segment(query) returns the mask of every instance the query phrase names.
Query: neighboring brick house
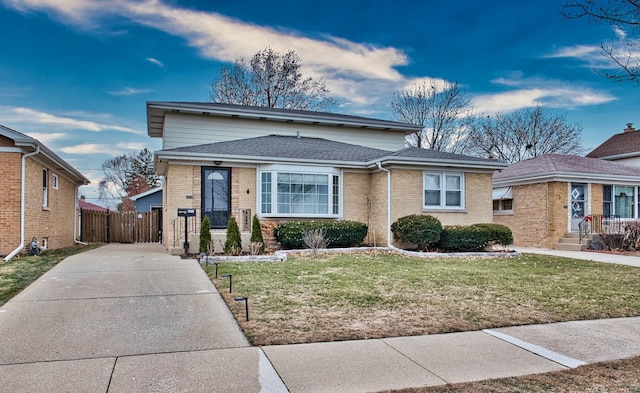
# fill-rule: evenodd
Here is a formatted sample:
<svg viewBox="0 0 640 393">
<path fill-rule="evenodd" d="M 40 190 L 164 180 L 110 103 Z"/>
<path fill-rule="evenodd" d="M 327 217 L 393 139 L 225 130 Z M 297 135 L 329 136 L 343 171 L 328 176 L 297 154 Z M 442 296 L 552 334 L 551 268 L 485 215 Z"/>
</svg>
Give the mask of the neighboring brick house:
<svg viewBox="0 0 640 393">
<path fill-rule="evenodd" d="M 29 245 L 32 238 L 36 237 L 42 246 L 51 249 L 72 246 L 76 238 L 76 224 L 74 219 L 77 208 L 76 204 L 78 187 L 89 183 L 88 179 L 37 140 L 7 127 L 0 126 L 0 187 L 3 191 L 0 194 L 0 253 L 7 261 Z"/>
<path fill-rule="evenodd" d="M 422 129 L 414 125 L 338 114 L 208 103 L 148 102 L 148 135 L 162 138 L 162 150 L 155 152 L 155 172 L 165 177 L 163 196 L 163 242 L 170 250 L 179 251 L 184 240 L 182 218 L 176 215 L 180 208 L 196 209 L 198 223 L 204 214 L 209 216 L 216 246 L 224 235 L 228 218 L 232 214 L 239 220 L 245 246 L 249 237 L 251 215 L 257 214 L 264 226 L 272 226 L 282 221 L 308 219 L 356 220 L 368 224 L 369 230 L 366 242 L 386 246 L 390 240 L 390 224 L 401 216 L 412 214 L 428 214 L 438 217 L 444 225 L 492 222 L 491 179 L 493 171 L 507 166 L 495 161 L 416 148 L 405 148 L 405 136 Z M 197 251 L 197 233 L 192 225 L 189 229 L 190 252 Z"/>
<path fill-rule="evenodd" d="M 628 123 L 626 128 L 620 133 L 614 135 L 585 156 L 586 157 L 618 162 L 628 165 L 640 166 L 640 130 L 633 129 L 633 123 Z"/>
<path fill-rule="evenodd" d="M 638 195 L 640 183 L 640 172 L 637 167 L 598 159 L 567 155 L 547 154 L 512 164 L 507 168 L 494 174 L 493 181 L 493 222 L 508 226 L 513 232 L 515 245 L 551 248 L 572 248 L 559 242 L 571 233 L 578 232 L 580 223 L 589 215 L 617 215 L 623 218 L 638 218 Z"/>
</svg>

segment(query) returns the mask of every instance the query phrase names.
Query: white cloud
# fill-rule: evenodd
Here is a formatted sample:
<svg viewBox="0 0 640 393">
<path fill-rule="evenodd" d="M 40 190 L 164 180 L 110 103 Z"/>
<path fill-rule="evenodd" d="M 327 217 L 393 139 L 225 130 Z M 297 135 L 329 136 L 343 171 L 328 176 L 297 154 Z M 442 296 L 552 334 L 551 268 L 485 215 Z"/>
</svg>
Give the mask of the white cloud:
<svg viewBox="0 0 640 393">
<path fill-rule="evenodd" d="M 41 142 L 46 144 L 48 143 L 57 141 L 63 139 L 68 138 L 68 134 L 61 132 L 44 133 L 36 132 L 28 132 L 26 134 L 33 138 L 34 138 Z"/>
<path fill-rule="evenodd" d="M 609 56 L 602 47 L 606 48 L 615 56 L 623 59 L 627 57 L 634 58 L 640 58 L 640 40 L 629 38 L 626 31 L 622 27 L 614 26 L 613 31 L 616 39 L 609 42 L 604 42 L 596 44 L 584 45 L 575 45 L 562 47 L 547 55 L 543 56 L 545 58 L 572 58 L 581 61 L 585 66 L 600 69 L 615 69 L 619 67 Z"/>
<path fill-rule="evenodd" d="M 484 113 L 507 112 L 526 107 L 542 105 L 554 108 L 570 109 L 580 106 L 596 105 L 614 101 L 615 97 L 609 94 L 600 92 L 584 86 L 566 83 L 561 81 L 538 78 L 520 78 L 517 73 L 510 77 L 494 79 L 493 83 L 507 86 L 514 89 L 505 92 L 476 95 L 470 100 L 477 113 Z"/>
<path fill-rule="evenodd" d="M 123 150 L 133 150 L 137 151 L 141 150 L 146 147 L 148 147 L 146 143 L 140 142 L 122 142 L 117 144 L 116 143 L 116 147 Z"/>
<path fill-rule="evenodd" d="M 81 119 L 77 117 L 87 117 L 87 115 L 78 113 L 72 113 L 71 116 L 67 115 L 58 115 L 44 112 L 34 109 L 23 107 L 0 106 L 0 115 L 4 121 L 10 121 L 20 123 L 24 128 L 25 132 L 33 128 L 34 125 L 42 125 L 51 127 L 55 130 L 80 130 L 96 132 L 109 131 L 118 131 L 137 134 L 142 134 L 144 133 L 128 127 Z M 98 117 L 105 117 L 102 115 L 94 115 Z"/>
<path fill-rule="evenodd" d="M 153 91 L 150 89 L 141 89 L 130 87 L 125 87 L 120 90 L 116 91 L 109 91 L 108 93 L 115 96 L 128 96 L 148 93 Z"/>
<path fill-rule="evenodd" d="M 159 60 L 152 57 L 149 57 L 145 59 L 147 61 L 158 66 L 158 67 L 165 68 L 164 64 L 160 61 Z"/>
<path fill-rule="evenodd" d="M 76 154 L 80 155 L 95 154 L 100 154 L 109 153 L 108 148 L 101 144 L 84 143 L 79 145 L 64 147 L 60 148 L 59 150 L 67 154 Z"/>
<path fill-rule="evenodd" d="M 128 0 L 112 0 L 106 8 L 102 2 L 86 0 L 77 1 L 69 0 L 4 0 L 6 4 L 22 11 L 33 10 L 45 11 L 67 22 L 86 27 L 99 22 L 102 18 L 115 17 L 127 18 L 145 26 L 152 27 L 170 34 L 184 38 L 189 45 L 197 49 L 204 57 L 222 61 L 230 62 L 241 56 L 247 58 L 268 46 L 280 52 L 294 50 L 303 60 L 303 66 L 308 74 L 314 77 L 323 76 L 328 80 L 360 78 L 401 82 L 404 77 L 394 68 L 408 63 L 408 57 L 402 50 L 391 47 L 380 47 L 363 43 L 357 43 L 341 38 L 327 36 L 323 39 L 312 39 L 293 32 L 260 26 L 233 19 L 213 12 L 203 12 L 174 7 L 159 0 L 134 1 Z"/>
</svg>

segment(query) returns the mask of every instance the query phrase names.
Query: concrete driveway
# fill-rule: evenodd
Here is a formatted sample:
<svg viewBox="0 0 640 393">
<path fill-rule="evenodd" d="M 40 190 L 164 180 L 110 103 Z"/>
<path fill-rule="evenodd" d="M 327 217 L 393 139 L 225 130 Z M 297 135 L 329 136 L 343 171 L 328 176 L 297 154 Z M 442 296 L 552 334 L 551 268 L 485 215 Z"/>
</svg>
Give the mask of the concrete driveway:
<svg viewBox="0 0 640 393">
<path fill-rule="evenodd" d="M 218 293 L 195 260 L 185 260 L 167 254 L 161 245 L 128 245 L 109 245 L 67 258 L 6 304 L 0 308 L 0 391 L 15 392 L 153 392 L 195 391 L 218 392 L 238 391 L 257 392 L 268 386 L 270 391 L 287 391 L 261 350 L 250 346 Z"/>
</svg>

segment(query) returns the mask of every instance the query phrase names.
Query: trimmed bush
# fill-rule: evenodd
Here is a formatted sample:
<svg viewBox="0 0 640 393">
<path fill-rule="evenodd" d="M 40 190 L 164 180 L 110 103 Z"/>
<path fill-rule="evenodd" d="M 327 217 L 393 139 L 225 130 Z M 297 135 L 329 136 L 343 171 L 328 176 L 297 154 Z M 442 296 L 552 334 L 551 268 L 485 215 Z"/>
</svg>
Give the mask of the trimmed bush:
<svg viewBox="0 0 640 393">
<path fill-rule="evenodd" d="M 250 240 L 252 247 L 257 247 L 254 251 L 258 254 L 263 254 L 265 250 L 265 245 L 260 223 L 257 215 L 254 215 L 252 222 L 252 231 Z"/>
<path fill-rule="evenodd" d="M 199 246 L 199 252 L 208 254 L 210 245 L 212 241 L 210 229 L 210 220 L 206 214 L 201 223 L 200 229 Z"/>
<path fill-rule="evenodd" d="M 490 231 L 484 227 L 471 225 L 473 226 L 445 226 L 442 231 L 440 240 L 438 244 L 440 249 L 451 252 L 478 251 L 484 250 L 490 243 Z"/>
<path fill-rule="evenodd" d="M 363 241 L 367 233 L 368 229 L 367 225 L 356 221 L 293 221 L 280 224 L 275 231 L 275 235 L 276 239 L 284 249 L 296 249 L 305 248 L 304 232 L 320 229 L 324 231 L 324 235 L 329 247 L 339 248 L 340 247 L 350 247 L 360 245 Z"/>
<path fill-rule="evenodd" d="M 226 236 L 226 240 L 224 246 L 224 253 L 227 255 L 240 255 L 242 251 L 242 243 L 241 236 L 237 222 L 234 216 L 230 216 L 227 225 Z"/>
<path fill-rule="evenodd" d="M 507 246 L 513 244 L 513 237 L 512 232 L 509 228 L 501 224 L 485 223 L 480 224 L 474 224 L 474 226 L 486 229 L 489 233 L 489 236 L 491 244 L 495 244 L 503 246 Z"/>
<path fill-rule="evenodd" d="M 432 248 L 437 244 L 440 239 L 442 230 L 441 222 L 435 217 L 428 215 L 408 215 L 400 218 L 391 225 L 391 230 L 394 235 L 394 239 L 400 242 L 415 244 L 419 249 L 424 250 Z"/>
</svg>

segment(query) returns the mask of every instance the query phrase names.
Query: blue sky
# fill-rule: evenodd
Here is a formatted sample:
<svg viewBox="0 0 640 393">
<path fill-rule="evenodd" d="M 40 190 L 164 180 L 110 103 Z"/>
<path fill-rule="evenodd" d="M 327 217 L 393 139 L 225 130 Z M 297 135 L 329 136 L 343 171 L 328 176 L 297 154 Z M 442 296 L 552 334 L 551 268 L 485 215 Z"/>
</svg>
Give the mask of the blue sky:
<svg viewBox="0 0 640 393">
<path fill-rule="evenodd" d="M 125 0 L 0 0 L 0 25 L 4 29 L 0 43 L 0 123 L 37 138 L 92 180 L 93 184 L 80 190 L 94 203 L 96 184 L 102 176 L 99 165 L 112 156 L 145 148 L 159 150 L 161 141 L 147 137 L 145 101 L 209 101 L 209 85 L 222 67 L 240 56 L 247 58 L 268 46 L 280 51 L 295 50 L 302 59 L 305 73 L 314 77 L 323 77 L 339 103 L 331 109 L 335 112 L 389 119 L 392 93 L 420 81 L 434 79 L 457 83 L 470 94 L 475 112 L 490 114 L 540 104 L 567 115 L 568 122 L 583 124 L 583 144 L 590 150 L 631 123 L 640 128 L 640 87 L 611 82 L 593 70 L 612 71 L 610 61 L 599 52 L 600 42 L 616 43 L 624 31 L 579 20 L 567 20 L 558 12 L 562 1 L 541 0 L 443 1 L 355 2 L 326 0 L 312 3 L 278 0 L 269 1 Z"/>
</svg>

